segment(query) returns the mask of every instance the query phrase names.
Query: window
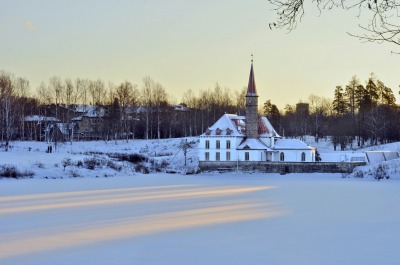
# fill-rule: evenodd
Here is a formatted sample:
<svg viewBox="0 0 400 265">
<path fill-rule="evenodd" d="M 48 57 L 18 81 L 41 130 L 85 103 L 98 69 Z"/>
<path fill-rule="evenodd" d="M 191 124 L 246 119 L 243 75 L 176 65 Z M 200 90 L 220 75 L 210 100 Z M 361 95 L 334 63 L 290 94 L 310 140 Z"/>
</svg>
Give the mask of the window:
<svg viewBox="0 0 400 265">
<path fill-rule="evenodd" d="M 303 152 L 302 151 L 301 157 L 301 161 L 304 162 L 306 158 L 306 154 Z"/>
<path fill-rule="evenodd" d="M 205 143 L 205 148 L 208 149 L 210 148 L 210 144 L 209 140 L 206 140 Z"/>
<path fill-rule="evenodd" d="M 231 160 L 230 152 L 226 152 L 226 160 L 229 161 Z"/>
<path fill-rule="evenodd" d="M 250 159 L 249 152 L 245 152 L 245 161 L 249 161 Z"/>
<path fill-rule="evenodd" d="M 216 149 L 220 149 L 220 140 L 216 140 Z"/>
<path fill-rule="evenodd" d="M 230 149 L 231 147 L 231 142 L 232 141 L 228 140 L 226 142 L 226 149 Z"/>
<path fill-rule="evenodd" d="M 216 161 L 220 161 L 220 152 L 216 152 Z"/>
<path fill-rule="evenodd" d="M 282 151 L 280 154 L 280 161 L 284 161 L 285 160 L 284 155 L 284 154 Z"/>
<path fill-rule="evenodd" d="M 205 155 L 205 160 L 208 161 L 209 161 L 209 152 L 206 152 Z"/>
</svg>

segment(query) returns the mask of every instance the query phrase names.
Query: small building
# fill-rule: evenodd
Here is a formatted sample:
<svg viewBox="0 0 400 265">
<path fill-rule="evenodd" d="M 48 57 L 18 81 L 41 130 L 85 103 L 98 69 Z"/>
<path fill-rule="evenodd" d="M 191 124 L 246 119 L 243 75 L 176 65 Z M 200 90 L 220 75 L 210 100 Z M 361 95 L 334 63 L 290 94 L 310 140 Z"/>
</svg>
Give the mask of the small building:
<svg viewBox="0 0 400 265">
<path fill-rule="evenodd" d="M 42 141 L 47 141 L 47 135 L 46 130 L 50 124 L 61 122 L 60 121 L 60 120 L 54 117 L 45 116 L 39 115 L 28 115 L 24 117 L 24 123 L 25 139 L 29 140 Z"/>
<path fill-rule="evenodd" d="M 213 125 L 208 128 L 204 133 L 200 135 L 199 152 L 199 165 L 202 169 L 202 164 L 208 164 L 213 163 L 217 164 L 226 161 L 241 163 L 262 162 L 315 162 L 316 156 L 316 149 L 297 139 L 285 139 L 278 134 L 266 117 L 258 117 L 258 98 L 252 62 L 246 97 L 246 116 L 240 116 L 233 114 L 225 114 Z"/>
<path fill-rule="evenodd" d="M 95 106 L 80 105 L 77 109 L 76 113 L 80 113 L 82 114 L 71 119 L 72 122 L 76 124 L 74 132 L 73 132 L 75 140 L 98 140 L 102 138 L 101 131 L 104 125 L 104 119 L 106 115 L 106 111 L 103 107 Z"/>
</svg>

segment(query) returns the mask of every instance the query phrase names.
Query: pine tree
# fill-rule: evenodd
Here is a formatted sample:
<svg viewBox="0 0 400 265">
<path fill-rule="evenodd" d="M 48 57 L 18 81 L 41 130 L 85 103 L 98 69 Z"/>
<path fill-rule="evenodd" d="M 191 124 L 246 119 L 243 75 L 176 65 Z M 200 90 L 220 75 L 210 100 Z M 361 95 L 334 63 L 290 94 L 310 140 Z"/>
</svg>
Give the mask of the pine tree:
<svg viewBox="0 0 400 265">
<path fill-rule="evenodd" d="M 334 93 L 333 108 L 335 112 L 336 110 L 337 115 L 343 115 L 347 113 L 348 111 L 348 105 L 345 99 L 344 91 L 343 90 L 342 86 L 336 86 Z"/>
<path fill-rule="evenodd" d="M 356 106 L 355 96 L 357 87 L 358 86 L 360 85 L 360 81 L 358 80 L 357 76 L 353 76 L 349 82 L 350 83 L 346 86 L 345 93 L 346 100 L 349 106 L 352 117 L 354 117 Z"/>
</svg>

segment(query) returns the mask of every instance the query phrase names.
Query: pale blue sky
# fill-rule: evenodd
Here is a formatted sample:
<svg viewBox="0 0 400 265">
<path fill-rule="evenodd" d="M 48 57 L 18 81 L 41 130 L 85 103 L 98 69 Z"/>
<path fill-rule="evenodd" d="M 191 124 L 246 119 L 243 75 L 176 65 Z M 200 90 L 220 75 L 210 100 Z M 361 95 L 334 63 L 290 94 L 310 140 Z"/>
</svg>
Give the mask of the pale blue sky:
<svg viewBox="0 0 400 265">
<path fill-rule="evenodd" d="M 100 79 L 117 84 L 126 80 L 141 86 L 143 77 L 147 75 L 162 84 L 179 102 L 182 94 L 190 88 L 195 91 L 214 87 L 217 81 L 222 87 L 238 90 L 247 85 L 250 68 L 250 54 L 254 52 L 254 68 L 257 87 L 261 103 L 270 98 L 281 109 L 287 103 L 294 104 L 301 100 L 305 101 L 311 93 L 331 98 L 336 85 L 346 85 L 352 76 L 357 75 L 363 83 L 372 71 L 393 90 L 397 98 L 400 82 L 400 55 L 391 55 L 390 50 L 396 50 L 396 46 L 363 43 L 347 35 L 346 31 L 357 32 L 357 24 L 361 21 L 352 14 L 339 11 L 324 13 L 320 16 L 311 10 L 295 31 L 289 34 L 283 30 L 269 30 L 268 23 L 273 21 L 273 13 L 265 0 L 231 1 L 226 0 L 212 1 L 169 0 L 97 1 L 92 0 L 72 1 L 42 0 L 32 1 L 10 0 L 0 2 L 0 69 L 28 78 L 33 90 L 43 81 L 55 75 L 62 77 Z"/>
</svg>

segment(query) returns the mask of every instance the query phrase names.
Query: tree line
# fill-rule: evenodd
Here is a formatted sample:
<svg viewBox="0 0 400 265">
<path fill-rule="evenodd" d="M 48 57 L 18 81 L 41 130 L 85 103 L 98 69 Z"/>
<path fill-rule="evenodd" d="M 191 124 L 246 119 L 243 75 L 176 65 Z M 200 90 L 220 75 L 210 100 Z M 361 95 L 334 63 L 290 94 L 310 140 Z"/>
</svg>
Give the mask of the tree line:
<svg viewBox="0 0 400 265">
<path fill-rule="evenodd" d="M 282 115 L 273 103 L 269 99 L 264 103 L 263 110 L 263 114 L 267 116 L 280 133 L 292 137 L 301 137 L 305 135 L 314 135 L 317 142 L 322 137 L 329 136 L 335 148 L 340 147 L 342 150 L 346 148 L 352 148 L 353 141 L 356 140 L 357 146 L 361 147 L 366 144 L 371 145 L 396 141 L 400 141 L 400 135 L 399 131 L 400 127 L 400 110 L 395 101 L 395 97 L 392 89 L 387 86 L 372 73 L 364 84 L 354 75 L 346 85 L 339 85 L 334 88 L 333 95 L 333 99 L 330 99 L 314 95 L 310 95 L 307 102 L 299 102 L 296 106 L 286 105 Z"/>
<path fill-rule="evenodd" d="M 127 81 L 118 84 L 106 83 L 100 79 L 94 80 L 78 78 L 74 79 L 65 79 L 55 76 L 40 84 L 33 94 L 28 80 L 0 70 L 0 110 L 1 140 L 7 148 L 9 140 L 32 140 L 32 136 L 27 130 L 25 117 L 30 115 L 51 116 L 69 124 L 77 115 L 73 110 L 74 106 L 93 106 L 97 110 L 103 110 L 103 114 L 96 121 L 91 123 L 93 135 L 102 140 L 125 139 L 156 139 L 176 137 L 196 136 L 202 133 L 225 113 L 245 115 L 245 100 L 246 86 L 239 90 L 232 90 L 217 83 L 212 89 L 206 89 L 195 92 L 190 89 L 184 93 L 179 104 L 168 94 L 164 86 L 150 77 L 144 77 L 140 86 Z M 287 137 L 302 137 L 306 135 L 314 135 L 317 141 L 322 137 L 329 137 L 335 147 L 347 148 L 356 138 L 358 146 L 362 146 L 366 143 L 375 144 L 400 140 L 399 127 L 399 109 L 395 102 L 393 91 L 372 74 L 364 84 L 354 75 L 347 85 L 338 85 L 333 91 L 333 100 L 315 95 L 310 95 L 306 101 L 293 105 L 287 104 L 282 111 L 268 99 L 260 108 L 260 115 L 267 116 L 280 135 Z"/>
<path fill-rule="evenodd" d="M 0 136 L 1 142 L 8 146 L 9 140 L 49 139 L 45 137 L 35 137 L 32 129 L 27 128 L 27 122 L 25 117 L 35 115 L 48 118 L 53 117 L 64 123 L 73 123 L 72 119 L 79 115 L 74 111 L 79 105 L 92 107 L 98 116 L 91 121 L 91 139 L 99 139 L 106 140 L 135 138 L 148 139 L 156 139 L 199 135 L 215 122 L 223 113 L 240 113 L 244 115 L 245 102 L 244 98 L 245 88 L 238 92 L 222 87 L 217 83 L 214 88 L 202 90 L 195 93 L 189 90 L 183 94 L 182 102 L 178 104 L 167 92 L 163 85 L 148 76 L 144 77 L 141 84 L 137 85 L 127 81 L 118 84 L 106 83 L 100 79 L 94 80 L 78 78 L 74 79 L 63 79 L 56 76 L 52 77 L 46 82 L 41 82 L 35 93 L 31 91 L 29 80 L 4 71 L 0 71 L 0 123 L 1 127 Z"/>
</svg>

